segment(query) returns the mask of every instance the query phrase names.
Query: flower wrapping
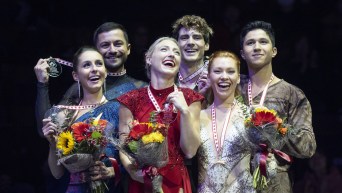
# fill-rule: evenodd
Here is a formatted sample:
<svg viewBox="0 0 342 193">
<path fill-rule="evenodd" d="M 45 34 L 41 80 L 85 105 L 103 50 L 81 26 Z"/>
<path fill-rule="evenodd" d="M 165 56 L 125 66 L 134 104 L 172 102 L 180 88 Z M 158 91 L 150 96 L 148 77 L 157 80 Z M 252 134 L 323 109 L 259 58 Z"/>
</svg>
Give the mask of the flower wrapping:
<svg viewBox="0 0 342 193">
<path fill-rule="evenodd" d="M 283 147 L 287 139 L 287 135 L 290 128 L 289 125 L 285 124 L 283 119 L 279 117 L 276 111 L 265 107 L 257 107 L 252 109 L 250 114 L 245 120 L 245 125 L 249 130 L 249 137 L 251 141 L 257 147 L 255 147 L 258 151 L 253 161 L 252 167 L 254 171 L 253 174 L 253 187 L 259 190 L 265 189 L 270 178 L 276 175 L 276 165 L 275 161 L 267 162 L 267 158 L 269 153 L 273 153 L 279 156 L 290 163 L 292 158 L 279 150 Z"/>
<path fill-rule="evenodd" d="M 133 121 L 130 126 L 130 131 L 127 138 L 123 141 L 117 138 L 112 138 L 110 142 L 122 152 L 127 155 L 131 162 L 135 164 L 138 169 L 142 169 L 144 176 L 144 180 L 145 188 L 148 187 L 148 192 L 159 193 L 163 192 L 162 187 L 162 176 L 158 172 L 158 168 L 164 167 L 169 161 L 168 150 L 168 140 L 167 142 L 168 125 L 158 122 L 154 111 L 151 114 L 150 122 L 142 122 L 140 123 L 136 120 Z"/>
<path fill-rule="evenodd" d="M 133 121 L 132 124 L 131 129 L 126 140 L 122 142 L 118 139 L 113 139 L 112 143 L 130 158 L 132 162 L 136 164 L 139 169 L 150 166 L 159 168 L 165 166 L 168 162 L 168 154 L 167 131 L 168 128 L 165 124 L 159 123 L 146 122 L 140 123 L 137 121 Z"/>
<path fill-rule="evenodd" d="M 87 170 L 88 168 L 94 164 L 94 158 L 92 154 L 75 153 L 77 154 L 73 154 L 66 156 L 65 156 L 59 159 L 58 162 L 62 164 L 70 173 L 75 173 Z"/>
<path fill-rule="evenodd" d="M 103 115 L 101 114 L 95 118 L 90 118 L 82 122 L 78 122 L 74 123 L 69 127 L 64 130 L 57 133 L 56 140 L 56 145 L 58 158 L 58 164 L 62 164 L 70 173 L 75 173 L 85 171 L 94 164 L 95 161 L 100 159 L 100 155 L 101 155 L 108 142 L 108 130 L 112 130 L 112 124 L 105 120 L 99 118 Z M 91 191 L 100 193 L 105 192 L 105 188 L 107 187 L 104 182 L 100 181 L 90 181 Z"/>
</svg>

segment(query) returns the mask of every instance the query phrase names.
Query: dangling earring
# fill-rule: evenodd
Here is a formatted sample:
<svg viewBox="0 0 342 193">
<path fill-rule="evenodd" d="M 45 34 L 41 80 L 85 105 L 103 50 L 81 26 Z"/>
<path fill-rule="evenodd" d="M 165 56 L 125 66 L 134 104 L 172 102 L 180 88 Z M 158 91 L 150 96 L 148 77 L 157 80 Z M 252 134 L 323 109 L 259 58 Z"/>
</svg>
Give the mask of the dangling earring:
<svg viewBox="0 0 342 193">
<path fill-rule="evenodd" d="M 81 87 L 79 81 L 80 80 L 77 80 L 78 86 L 78 94 L 80 100 L 81 98 Z"/>
<path fill-rule="evenodd" d="M 103 90 L 104 95 L 106 95 L 106 79 L 104 79 Z"/>
</svg>

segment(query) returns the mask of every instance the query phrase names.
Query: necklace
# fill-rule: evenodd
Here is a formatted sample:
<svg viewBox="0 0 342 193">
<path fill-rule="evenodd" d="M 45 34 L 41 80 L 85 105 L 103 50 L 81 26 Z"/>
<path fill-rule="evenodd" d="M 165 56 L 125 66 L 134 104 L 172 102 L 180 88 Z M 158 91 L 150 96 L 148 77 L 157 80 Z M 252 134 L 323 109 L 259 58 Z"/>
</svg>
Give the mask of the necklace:
<svg viewBox="0 0 342 193">
<path fill-rule="evenodd" d="M 216 109 L 214 103 L 212 106 L 211 110 L 212 124 L 212 128 L 214 143 L 215 145 L 218 158 L 221 157 L 222 153 L 223 145 L 227 128 L 228 128 L 228 124 L 230 120 L 231 113 L 233 110 L 236 104 L 236 100 L 235 99 L 232 106 L 231 106 L 229 111 L 225 119 L 222 132 L 220 142 L 218 139 L 217 129 L 216 118 Z M 219 160 L 218 162 L 220 162 Z"/>
<path fill-rule="evenodd" d="M 107 73 L 109 77 L 110 76 L 121 76 L 126 74 L 126 69 L 124 69 L 120 72 L 115 72 L 117 73 L 109 72 Z"/>
<path fill-rule="evenodd" d="M 191 80 L 195 77 L 202 73 L 207 66 L 208 64 L 208 62 L 205 62 L 204 64 L 193 73 L 185 78 L 184 79 L 180 72 L 179 71 L 178 76 L 179 82 L 184 83 L 185 83 Z M 197 84 L 198 79 L 196 82 Z"/>
<path fill-rule="evenodd" d="M 273 73 L 270 79 L 266 85 L 263 91 L 262 96 L 260 100 L 260 103 L 259 103 L 262 107 L 266 96 L 266 95 L 269 85 L 272 81 L 274 78 L 274 76 Z M 248 94 L 249 106 L 252 106 L 253 102 L 252 101 L 252 84 L 250 78 L 248 81 Z"/>
</svg>

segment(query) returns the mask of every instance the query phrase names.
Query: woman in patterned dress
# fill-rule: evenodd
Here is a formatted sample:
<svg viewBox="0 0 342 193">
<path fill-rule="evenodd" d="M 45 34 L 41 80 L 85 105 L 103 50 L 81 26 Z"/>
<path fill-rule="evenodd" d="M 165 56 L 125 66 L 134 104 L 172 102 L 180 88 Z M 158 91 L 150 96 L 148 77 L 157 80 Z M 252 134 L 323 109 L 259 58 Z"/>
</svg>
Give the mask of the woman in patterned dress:
<svg viewBox="0 0 342 193">
<path fill-rule="evenodd" d="M 212 54 L 209 60 L 208 69 L 208 76 L 214 98 L 214 102 L 206 109 L 201 111 L 201 127 L 200 132 L 201 144 L 198 150 L 199 180 L 198 193 L 237 193 L 246 192 L 250 193 L 255 191 L 252 185 L 252 176 L 250 172 L 250 162 L 252 150 L 252 146 L 248 140 L 247 133 L 244 123 L 244 119 L 246 112 L 246 106 L 235 99 L 235 90 L 240 81 L 240 61 L 236 55 L 227 51 L 217 51 Z"/>
<path fill-rule="evenodd" d="M 74 64 L 72 73 L 74 80 L 79 82 L 80 94 L 80 102 L 79 99 L 74 100 L 70 99 L 70 105 L 59 105 L 53 108 L 58 108 L 56 120 L 52 120 L 51 116 L 43 120 L 43 132 L 50 145 L 48 160 L 49 167 L 52 174 L 56 179 L 65 178 L 66 175 L 70 176 L 69 183 L 66 188 L 66 193 L 86 193 L 91 192 L 90 181 L 104 180 L 109 189 L 108 193 L 113 191 L 118 193 L 123 192 L 121 186 L 116 186 L 115 181 L 118 182 L 120 174 L 120 170 L 118 165 L 119 157 L 118 152 L 112 145 L 108 144 L 104 151 L 107 157 L 115 157 L 116 159 L 105 159 L 101 161 L 97 161 L 87 170 L 69 174 L 63 165 L 58 165 L 57 163 L 59 158 L 56 154 L 56 143 L 55 139 L 56 131 L 63 125 L 67 127 L 76 122 L 82 122 L 90 118 L 94 118 L 101 114 L 102 114 L 101 119 L 105 119 L 115 127 L 118 125 L 118 118 L 115 110 L 118 103 L 113 101 L 107 101 L 107 100 L 103 93 L 103 86 L 107 74 L 102 55 L 93 47 L 83 46 L 75 54 L 73 64 Z"/>
</svg>

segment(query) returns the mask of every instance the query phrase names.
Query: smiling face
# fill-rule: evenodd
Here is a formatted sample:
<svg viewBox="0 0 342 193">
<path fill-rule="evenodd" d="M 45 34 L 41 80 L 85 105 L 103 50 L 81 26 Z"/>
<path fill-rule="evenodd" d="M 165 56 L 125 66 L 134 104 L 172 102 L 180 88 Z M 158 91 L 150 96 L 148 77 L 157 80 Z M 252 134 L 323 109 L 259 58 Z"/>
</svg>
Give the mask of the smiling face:
<svg viewBox="0 0 342 193">
<path fill-rule="evenodd" d="M 76 65 L 77 65 L 76 71 L 73 71 L 73 77 L 75 81 L 79 81 L 83 89 L 83 93 L 95 93 L 101 90 L 106 78 L 107 74 L 103 59 L 100 53 L 94 50 L 87 50 L 80 54 L 78 57 Z"/>
<path fill-rule="evenodd" d="M 277 50 L 275 46 L 274 48 L 270 38 L 264 30 L 260 29 L 254 29 L 256 30 L 249 31 L 246 35 L 243 42 L 241 53 L 242 58 L 246 61 L 247 64 L 249 69 L 260 69 L 267 65 L 271 64 L 272 60 L 272 58 L 276 56 L 277 52 Z"/>
<path fill-rule="evenodd" d="M 208 75 L 211 83 L 211 85 L 215 98 L 220 98 L 221 100 L 225 100 L 230 99 L 231 101 L 234 99 L 234 95 L 235 91 L 237 85 L 240 81 L 239 66 L 238 68 L 239 63 L 233 58 L 228 56 L 219 56 L 212 59 L 210 66 L 210 70 Z"/>
<path fill-rule="evenodd" d="M 148 52 L 146 58 L 146 62 L 150 67 L 151 78 L 152 80 L 154 76 L 155 77 L 174 78 L 176 75 L 179 69 L 181 54 L 180 50 L 177 44 L 178 43 L 172 40 L 174 39 L 168 38 L 164 38 L 159 40 L 162 40 L 158 42 L 158 40 L 151 46 L 152 47 L 148 50 L 153 52 Z"/>
<path fill-rule="evenodd" d="M 209 49 L 209 44 L 205 42 L 203 35 L 199 32 L 198 31 L 191 28 L 189 29 L 183 27 L 179 30 L 178 43 L 181 49 L 182 53 L 182 61 L 185 63 L 195 63 L 202 62 L 204 57 L 204 53 Z"/>
<path fill-rule="evenodd" d="M 130 45 L 126 40 L 123 31 L 120 29 L 115 29 L 107 32 L 103 32 L 98 35 L 96 46 L 99 51 L 102 55 L 107 68 L 110 72 L 115 72 L 121 69 L 126 61 L 128 56 L 130 53 Z"/>
</svg>

